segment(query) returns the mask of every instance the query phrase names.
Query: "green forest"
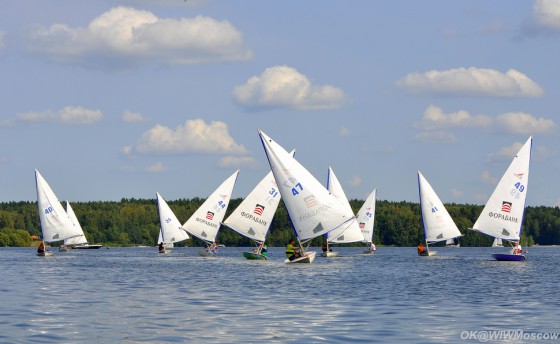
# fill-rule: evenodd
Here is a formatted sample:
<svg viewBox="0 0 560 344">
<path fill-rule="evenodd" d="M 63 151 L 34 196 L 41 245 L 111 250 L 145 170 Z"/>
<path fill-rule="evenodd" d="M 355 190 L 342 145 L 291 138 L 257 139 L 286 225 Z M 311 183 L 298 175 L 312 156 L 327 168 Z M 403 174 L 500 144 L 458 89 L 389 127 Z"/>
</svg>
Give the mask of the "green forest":
<svg viewBox="0 0 560 344">
<path fill-rule="evenodd" d="M 156 199 L 123 199 L 118 201 L 75 202 L 72 206 L 89 242 L 115 246 L 156 245 L 159 229 L 159 222 Z M 424 240 L 419 203 L 378 201 L 376 207 L 374 237 L 375 244 L 381 246 L 415 246 Z M 32 235 L 41 236 L 40 222 L 36 202 L 0 202 L 0 246 L 34 246 Z M 523 225 L 521 242 L 523 246 L 560 244 L 560 209 L 556 207 L 526 207 Z M 446 208 L 463 234 L 460 240 L 462 246 L 491 246 L 492 238 L 469 229 L 482 211 L 482 206 L 476 205 L 447 204 Z M 267 236 L 268 246 L 285 246 L 294 235 L 285 209 L 281 201 Z M 195 198 L 188 200 L 184 199 L 167 202 L 181 222 L 185 222 L 194 211 L 203 203 L 204 199 Z M 227 246 L 253 246 L 252 241 L 227 228 L 222 227 L 216 241 Z M 180 244 L 191 246 L 204 246 L 203 242 L 194 238 Z M 235 199 L 230 202 L 226 216 L 243 200 Z M 359 200 L 349 201 L 356 213 L 364 201 Z M 312 245 L 319 246 L 322 238 L 316 238 Z"/>
</svg>

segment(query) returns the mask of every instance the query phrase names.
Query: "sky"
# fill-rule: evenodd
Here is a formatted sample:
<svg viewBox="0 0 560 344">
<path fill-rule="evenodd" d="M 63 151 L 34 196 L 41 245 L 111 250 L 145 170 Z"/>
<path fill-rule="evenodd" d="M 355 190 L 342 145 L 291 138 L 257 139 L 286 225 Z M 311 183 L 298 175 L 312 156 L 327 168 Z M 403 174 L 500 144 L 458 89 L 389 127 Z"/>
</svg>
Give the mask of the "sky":
<svg viewBox="0 0 560 344">
<path fill-rule="evenodd" d="M 533 143 L 527 199 L 527 205 L 560 206 L 560 139 L 558 121 L 560 110 L 560 0 L 436 1 L 354 1 L 116 0 L 81 1 L 69 0 L 1 0 L 0 27 L 0 201 L 36 201 L 34 170 L 38 169 L 61 201 L 110 201 L 125 198 L 154 198 L 157 191 L 167 200 L 209 196 L 233 171 L 241 170 L 232 197 L 245 197 L 270 169 L 257 132 L 259 128 L 287 150 L 296 149 L 296 159 L 326 185 L 328 166 L 333 168 L 349 199 L 364 199 L 376 187 L 379 200 L 418 202 L 417 170 L 421 171 L 444 203 L 484 204 L 521 145 L 532 135 Z"/>
</svg>

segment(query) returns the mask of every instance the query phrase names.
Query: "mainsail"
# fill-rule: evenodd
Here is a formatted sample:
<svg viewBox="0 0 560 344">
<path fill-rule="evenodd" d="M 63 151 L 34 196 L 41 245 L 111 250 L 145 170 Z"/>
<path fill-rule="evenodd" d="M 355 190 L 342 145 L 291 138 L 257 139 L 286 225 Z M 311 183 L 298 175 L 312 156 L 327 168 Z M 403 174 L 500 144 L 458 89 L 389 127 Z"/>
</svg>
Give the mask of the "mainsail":
<svg viewBox="0 0 560 344">
<path fill-rule="evenodd" d="M 300 240 L 306 241 L 322 235 L 343 225 L 349 221 L 354 220 L 353 216 L 349 217 L 345 210 L 320 182 L 283 148 L 264 133 L 259 131 L 260 137 L 281 195 L 288 212 L 296 234 Z"/>
<path fill-rule="evenodd" d="M 158 244 L 162 243 L 165 244 L 172 244 L 176 242 L 180 242 L 189 239 L 189 237 L 187 233 L 163 197 L 156 191 L 156 195 L 158 207 L 158 211 L 160 223 L 160 233 L 158 239 Z"/>
<path fill-rule="evenodd" d="M 421 211 L 424 229 L 426 242 L 429 243 L 437 242 L 461 236 L 461 234 L 459 230 L 437 195 L 431 186 L 421 173 L 422 172 L 418 171 L 418 179 Z"/>
<path fill-rule="evenodd" d="M 73 209 L 68 201 L 66 201 L 66 211 L 68 215 L 68 216 L 78 232 L 82 235 L 75 237 L 74 237 L 64 240 L 64 243 L 66 246 L 71 245 L 76 245 L 87 244 L 87 240 L 85 236 L 82 228 L 73 210 Z"/>
<path fill-rule="evenodd" d="M 69 238 L 81 236 L 81 234 L 74 225 L 58 199 L 46 181 L 36 169 L 35 171 L 38 208 L 43 236 L 43 240 L 48 243 L 57 241 L 61 241 Z"/>
<path fill-rule="evenodd" d="M 360 209 L 357 214 L 357 219 L 358 225 L 361 230 L 363 237 L 364 242 L 369 243 L 373 243 L 373 234 L 375 213 L 376 199 L 376 190 L 375 188 L 368 197 Z"/>
<path fill-rule="evenodd" d="M 529 167 L 532 141 L 532 137 L 529 138 L 523 146 L 522 146 L 499 182 L 479 217 L 473 226 L 473 229 L 493 237 L 512 241 L 516 241 L 520 239 L 521 228 L 525 206 L 529 174 Z"/>
<path fill-rule="evenodd" d="M 363 240 L 363 236 L 356 220 L 353 220 L 328 233 L 327 236 L 329 243 L 351 243 L 361 241 Z M 345 213 L 349 218 L 354 217 L 353 211 L 342 187 L 342 186 L 331 167 L 329 167 L 328 172 L 327 189 L 339 202 Z"/>
<path fill-rule="evenodd" d="M 217 188 L 195 212 L 186 222 L 183 226 L 185 230 L 194 236 L 209 243 L 214 242 L 222 221 L 225 215 L 239 171 L 239 170 L 234 173 Z"/>
</svg>

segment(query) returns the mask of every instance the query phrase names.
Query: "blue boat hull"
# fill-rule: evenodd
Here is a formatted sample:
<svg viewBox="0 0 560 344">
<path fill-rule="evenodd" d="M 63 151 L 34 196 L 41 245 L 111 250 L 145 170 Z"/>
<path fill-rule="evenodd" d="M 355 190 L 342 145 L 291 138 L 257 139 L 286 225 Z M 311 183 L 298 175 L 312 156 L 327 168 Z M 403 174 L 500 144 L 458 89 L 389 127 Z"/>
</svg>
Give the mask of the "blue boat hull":
<svg viewBox="0 0 560 344">
<path fill-rule="evenodd" d="M 525 260 L 525 256 L 520 254 L 492 254 L 492 257 L 499 261 L 523 261 Z"/>
</svg>

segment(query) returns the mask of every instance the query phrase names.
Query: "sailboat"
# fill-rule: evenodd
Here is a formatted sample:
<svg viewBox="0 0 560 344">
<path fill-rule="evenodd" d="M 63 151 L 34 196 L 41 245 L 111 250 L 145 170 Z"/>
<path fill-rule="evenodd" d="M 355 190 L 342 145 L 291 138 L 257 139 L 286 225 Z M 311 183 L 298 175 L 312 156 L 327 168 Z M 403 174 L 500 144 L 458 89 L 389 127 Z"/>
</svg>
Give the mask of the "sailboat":
<svg viewBox="0 0 560 344">
<path fill-rule="evenodd" d="M 462 235 L 441 201 L 431 186 L 419 170 L 418 173 L 418 181 L 419 187 L 420 205 L 426 245 L 425 250 L 418 253 L 421 256 L 434 256 L 437 252 L 429 250 L 429 244 L 462 236 Z"/>
<path fill-rule="evenodd" d="M 515 243 L 519 243 L 525 206 L 528 183 L 530 158 L 532 143 L 532 137 L 530 137 L 520 149 L 499 182 L 474 225 L 472 229 L 495 238 Z M 504 261 L 524 261 L 526 257 L 522 254 L 509 253 L 511 254 L 491 254 L 494 259 Z"/>
<path fill-rule="evenodd" d="M 217 188 L 195 212 L 185 223 L 183 227 L 188 233 L 206 242 L 207 246 L 205 250 L 199 252 L 199 255 L 211 257 L 216 255 L 217 251 L 217 245 L 215 245 L 215 239 L 220 228 L 220 225 L 225 215 L 239 171 L 237 170 Z"/>
<path fill-rule="evenodd" d="M 64 242 L 64 246 L 69 247 L 73 249 L 99 249 L 104 245 L 98 244 L 91 244 L 93 245 L 88 244 L 87 238 L 86 238 L 82 228 L 73 209 L 68 201 L 66 201 L 66 211 L 71 221 L 76 228 L 77 231 L 81 234 L 80 236 L 67 239 Z"/>
<path fill-rule="evenodd" d="M 377 252 L 375 246 L 373 242 L 375 209 L 376 203 L 376 190 L 375 188 L 368 197 L 360 209 L 357 214 L 357 221 L 360 228 L 363 236 L 363 240 L 370 248 L 362 253 L 369 254 Z"/>
<path fill-rule="evenodd" d="M 251 260 L 267 260 L 267 253 L 263 252 L 263 248 L 267 233 L 279 203 L 281 197 L 272 172 L 269 172 L 239 205 L 222 224 L 235 231 L 255 241 L 257 248 L 250 252 L 241 252 L 244 257 Z"/>
<path fill-rule="evenodd" d="M 363 235 L 358 225 L 358 222 L 354 220 L 349 222 L 326 234 L 326 242 L 323 247 L 322 257 L 334 257 L 338 256 L 338 252 L 335 252 L 330 249 L 329 244 L 338 244 L 358 242 L 363 240 Z M 344 209 L 346 216 L 350 217 L 354 217 L 354 214 L 349 202 L 339 181 L 331 167 L 329 166 L 328 170 L 327 187 L 328 190 L 335 199 L 337 199 L 343 209 Z"/>
<path fill-rule="evenodd" d="M 502 239 L 498 238 L 494 238 L 494 240 L 492 246 L 493 247 L 503 247 L 503 244 Z"/>
<path fill-rule="evenodd" d="M 313 238 L 321 236 L 344 225 L 348 222 L 356 220 L 354 216 L 349 216 L 338 200 L 333 197 L 323 185 L 293 157 L 283 148 L 259 129 L 259 135 L 281 195 L 299 243 L 301 257 L 291 260 L 287 259 L 285 263 L 312 263 L 315 258 L 316 252 L 308 251 L 302 246 L 306 243 L 310 242 Z"/>
<path fill-rule="evenodd" d="M 180 242 L 189 239 L 189 237 L 185 229 L 181 225 L 181 224 L 163 197 L 156 191 L 156 196 L 158 207 L 158 211 L 160 223 L 160 231 L 158 240 L 158 244 L 163 244 L 163 250 L 159 249 L 159 253 L 169 253 L 171 252 L 168 248 L 170 244 L 171 248 L 175 242 Z"/>
<path fill-rule="evenodd" d="M 38 209 L 39 213 L 42 232 L 43 242 L 41 246 L 45 247 L 44 242 L 49 243 L 81 236 L 81 234 L 74 225 L 58 199 L 46 181 L 39 172 L 38 170 L 35 170 Z M 47 251 L 46 247 L 42 253 L 38 251 L 37 255 L 42 256 L 51 256 L 52 252 Z"/>
</svg>

